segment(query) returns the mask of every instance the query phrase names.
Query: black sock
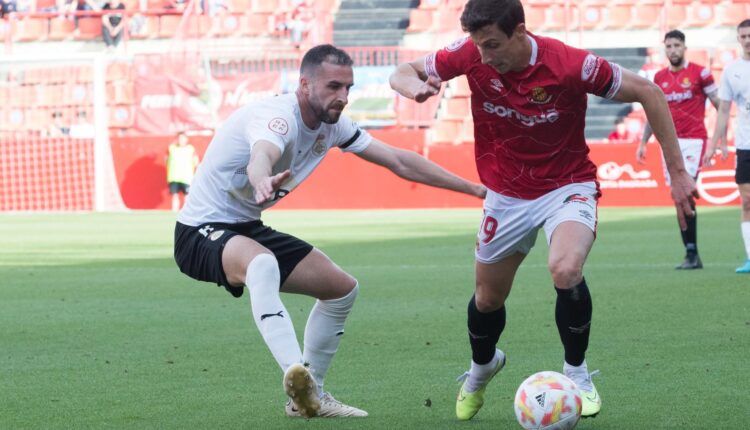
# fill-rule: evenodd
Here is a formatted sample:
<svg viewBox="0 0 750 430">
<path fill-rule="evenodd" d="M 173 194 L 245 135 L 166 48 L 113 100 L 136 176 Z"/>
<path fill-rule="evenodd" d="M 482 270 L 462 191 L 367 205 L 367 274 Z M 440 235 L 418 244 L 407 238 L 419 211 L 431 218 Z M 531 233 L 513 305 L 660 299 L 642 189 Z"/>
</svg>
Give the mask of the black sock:
<svg viewBox="0 0 750 430">
<path fill-rule="evenodd" d="M 582 279 L 581 283 L 570 289 L 560 289 L 556 287 L 557 297 L 555 312 L 555 317 L 561 339 L 565 352 L 565 360 L 569 365 L 578 366 L 583 363 L 588 345 L 592 312 L 592 300 L 585 279 Z"/>
<path fill-rule="evenodd" d="M 695 215 L 691 217 L 686 217 L 687 229 L 681 232 L 683 243 L 686 249 L 686 253 L 689 255 L 693 254 L 697 254 L 697 212 L 694 206 L 692 208 Z"/>
<path fill-rule="evenodd" d="M 469 337 L 472 350 L 472 358 L 475 363 L 480 364 L 487 364 L 494 358 L 496 345 L 505 326 L 506 318 L 505 306 L 497 310 L 487 313 L 482 313 L 477 309 L 474 296 L 472 296 L 468 306 L 468 325 Z"/>
</svg>

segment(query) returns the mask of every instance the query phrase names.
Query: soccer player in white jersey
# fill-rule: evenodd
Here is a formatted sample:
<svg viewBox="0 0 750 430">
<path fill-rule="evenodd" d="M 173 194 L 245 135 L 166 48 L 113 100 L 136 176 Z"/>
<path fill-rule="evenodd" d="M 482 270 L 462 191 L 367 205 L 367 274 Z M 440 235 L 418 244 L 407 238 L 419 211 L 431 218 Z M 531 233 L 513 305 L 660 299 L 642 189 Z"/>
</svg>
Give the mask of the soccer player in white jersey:
<svg viewBox="0 0 750 430">
<path fill-rule="evenodd" d="M 727 145 L 727 128 L 731 107 L 733 101 L 737 103 L 737 118 L 735 134 L 736 160 L 736 169 L 735 178 L 739 189 L 742 208 L 741 230 L 747 258 L 743 265 L 736 269 L 736 273 L 750 274 L 750 19 L 746 19 L 739 24 L 737 30 L 737 39 L 742 48 L 742 57 L 727 66 L 723 72 L 719 92 L 720 104 L 714 133 L 708 145 L 704 158 L 704 164 L 709 165 L 717 147 L 721 150 L 722 158 L 726 159 L 728 154 Z"/>
<path fill-rule="evenodd" d="M 300 68 L 299 86 L 296 92 L 251 103 L 233 113 L 215 135 L 196 174 L 186 205 L 178 216 L 175 231 L 175 259 L 181 271 L 195 279 L 220 284 L 236 297 L 241 296 L 247 286 L 255 322 L 265 342 L 284 373 L 283 384 L 289 399 L 285 409 L 287 415 L 308 417 L 367 416 L 365 411 L 341 403 L 322 390 L 324 378 L 344 332 L 344 324 L 358 292 L 358 281 L 333 263 L 324 253 L 298 238 L 271 229 L 261 222 L 261 212 L 291 192 L 314 170 L 329 150 L 335 147 L 387 168 L 397 175 L 406 179 L 483 198 L 486 193 L 486 187 L 462 179 L 413 152 L 395 148 L 374 139 L 343 114 L 353 82 L 352 59 L 344 52 L 329 44 L 313 47 L 304 55 Z M 290 317 L 280 298 L 280 291 L 311 296 L 317 299 L 306 324 L 304 335 L 304 352 L 300 349 Z"/>
</svg>

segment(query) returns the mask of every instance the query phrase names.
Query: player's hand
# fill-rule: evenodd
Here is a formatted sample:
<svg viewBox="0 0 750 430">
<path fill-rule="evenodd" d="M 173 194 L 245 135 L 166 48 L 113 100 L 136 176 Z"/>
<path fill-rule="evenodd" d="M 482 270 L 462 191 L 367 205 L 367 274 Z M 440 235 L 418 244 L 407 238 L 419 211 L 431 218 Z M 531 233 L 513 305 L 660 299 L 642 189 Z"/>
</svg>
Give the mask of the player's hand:
<svg viewBox="0 0 750 430">
<path fill-rule="evenodd" d="M 640 144 L 636 152 L 636 159 L 639 164 L 645 164 L 647 150 L 645 144 Z"/>
<path fill-rule="evenodd" d="M 419 103 L 421 103 L 425 101 L 431 97 L 438 94 L 440 90 L 441 86 L 441 82 L 437 77 L 429 76 L 428 78 L 414 94 L 414 100 Z"/>
<path fill-rule="evenodd" d="M 683 231 L 687 229 L 686 217 L 696 216 L 693 209 L 695 206 L 695 198 L 699 197 L 695 182 L 691 176 L 684 170 L 675 175 L 670 171 L 671 183 L 671 194 L 677 210 L 678 223 Z"/>
<path fill-rule="evenodd" d="M 728 149 L 726 140 L 724 140 L 723 143 L 720 144 L 719 147 L 721 154 L 721 160 L 723 161 L 727 159 L 728 157 Z"/>
<path fill-rule="evenodd" d="M 716 144 L 711 141 L 709 141 L 706 147 L 705 153 L 702 161 L 704 166 L 709 167 L 713 165 L 713 156 L 715 155 L 716 149 Z"/>
<path fill-rule="evenodd" d="M 276 191 L 286 179 L 290 178 L 290 171 L 289 169 L 272 176 L 264 178 L 254 187 L 256 203 L 261 204 L 273 198 Z"/>
</svg>

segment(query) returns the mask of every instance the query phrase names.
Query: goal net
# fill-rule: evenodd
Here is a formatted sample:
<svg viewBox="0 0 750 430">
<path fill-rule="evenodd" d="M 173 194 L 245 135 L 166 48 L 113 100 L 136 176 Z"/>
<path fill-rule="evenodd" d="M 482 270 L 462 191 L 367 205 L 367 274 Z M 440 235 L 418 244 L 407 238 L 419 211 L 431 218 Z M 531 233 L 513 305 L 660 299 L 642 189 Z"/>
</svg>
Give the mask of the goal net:
<svg viewBox="0 0 750 430">
<path fill-rule="evenodd" d="M 116 179 L 109 138 L 106 73 L 107 59 L 90 56 L 56 61 L 46 58 L 42 61 L 0 61 L 0 169 L 0 211 L 117 211 L 125 209 Z"/>
</svg>

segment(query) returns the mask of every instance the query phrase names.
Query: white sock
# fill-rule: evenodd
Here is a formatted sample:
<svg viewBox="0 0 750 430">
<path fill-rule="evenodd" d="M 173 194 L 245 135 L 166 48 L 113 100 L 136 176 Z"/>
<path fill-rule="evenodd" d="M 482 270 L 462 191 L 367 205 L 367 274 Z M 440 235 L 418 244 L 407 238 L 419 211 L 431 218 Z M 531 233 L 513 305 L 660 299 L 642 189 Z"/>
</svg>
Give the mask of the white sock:
<svg viewBox="0 0 750 430">
<path fill-rule="evenodd" d="M 741 223 L 741 229 L 745 247 L 746 252 L 748 260 L 750 260 L 750 221 L 745 221 Z"/>
<path fill-rule="evenodd" d="M 482 388 L 491 378 L 499 360 L 500 360 L 500 351 L 496 350 L 495 356 L 493 358 L 489 363 L 481 365 L 476 363 L 472 360 L 470 369 L 469 376 L 464 387 L 466 392 L 472 393 Z"/>
<path fill-rule="evenodd" d="M 246 285 L 249 291 L 253 316 L 256 324 L 264 340 L 283 372 L 293 364 L 301 362 L 301 352 L 290 316 L 280 299 L 280 275 L 277 259 L 271 254 L 259 254 L 248 265 L 246 275 Z"/>
<path fill-rule="evenodd" d="M 303 362 L 309 364 L 311 373 L 318 385 L 318 393 L 323 393 L 323 381 L 332 360 L 337 350 L 343 334 L 345 321 L 352 308 L 358 292 L 358 283 L 347 295 L 339 299 L 327 300 L 318 300 L 310 313 L 304 333 L 304 343 Z"/>
</svg>

